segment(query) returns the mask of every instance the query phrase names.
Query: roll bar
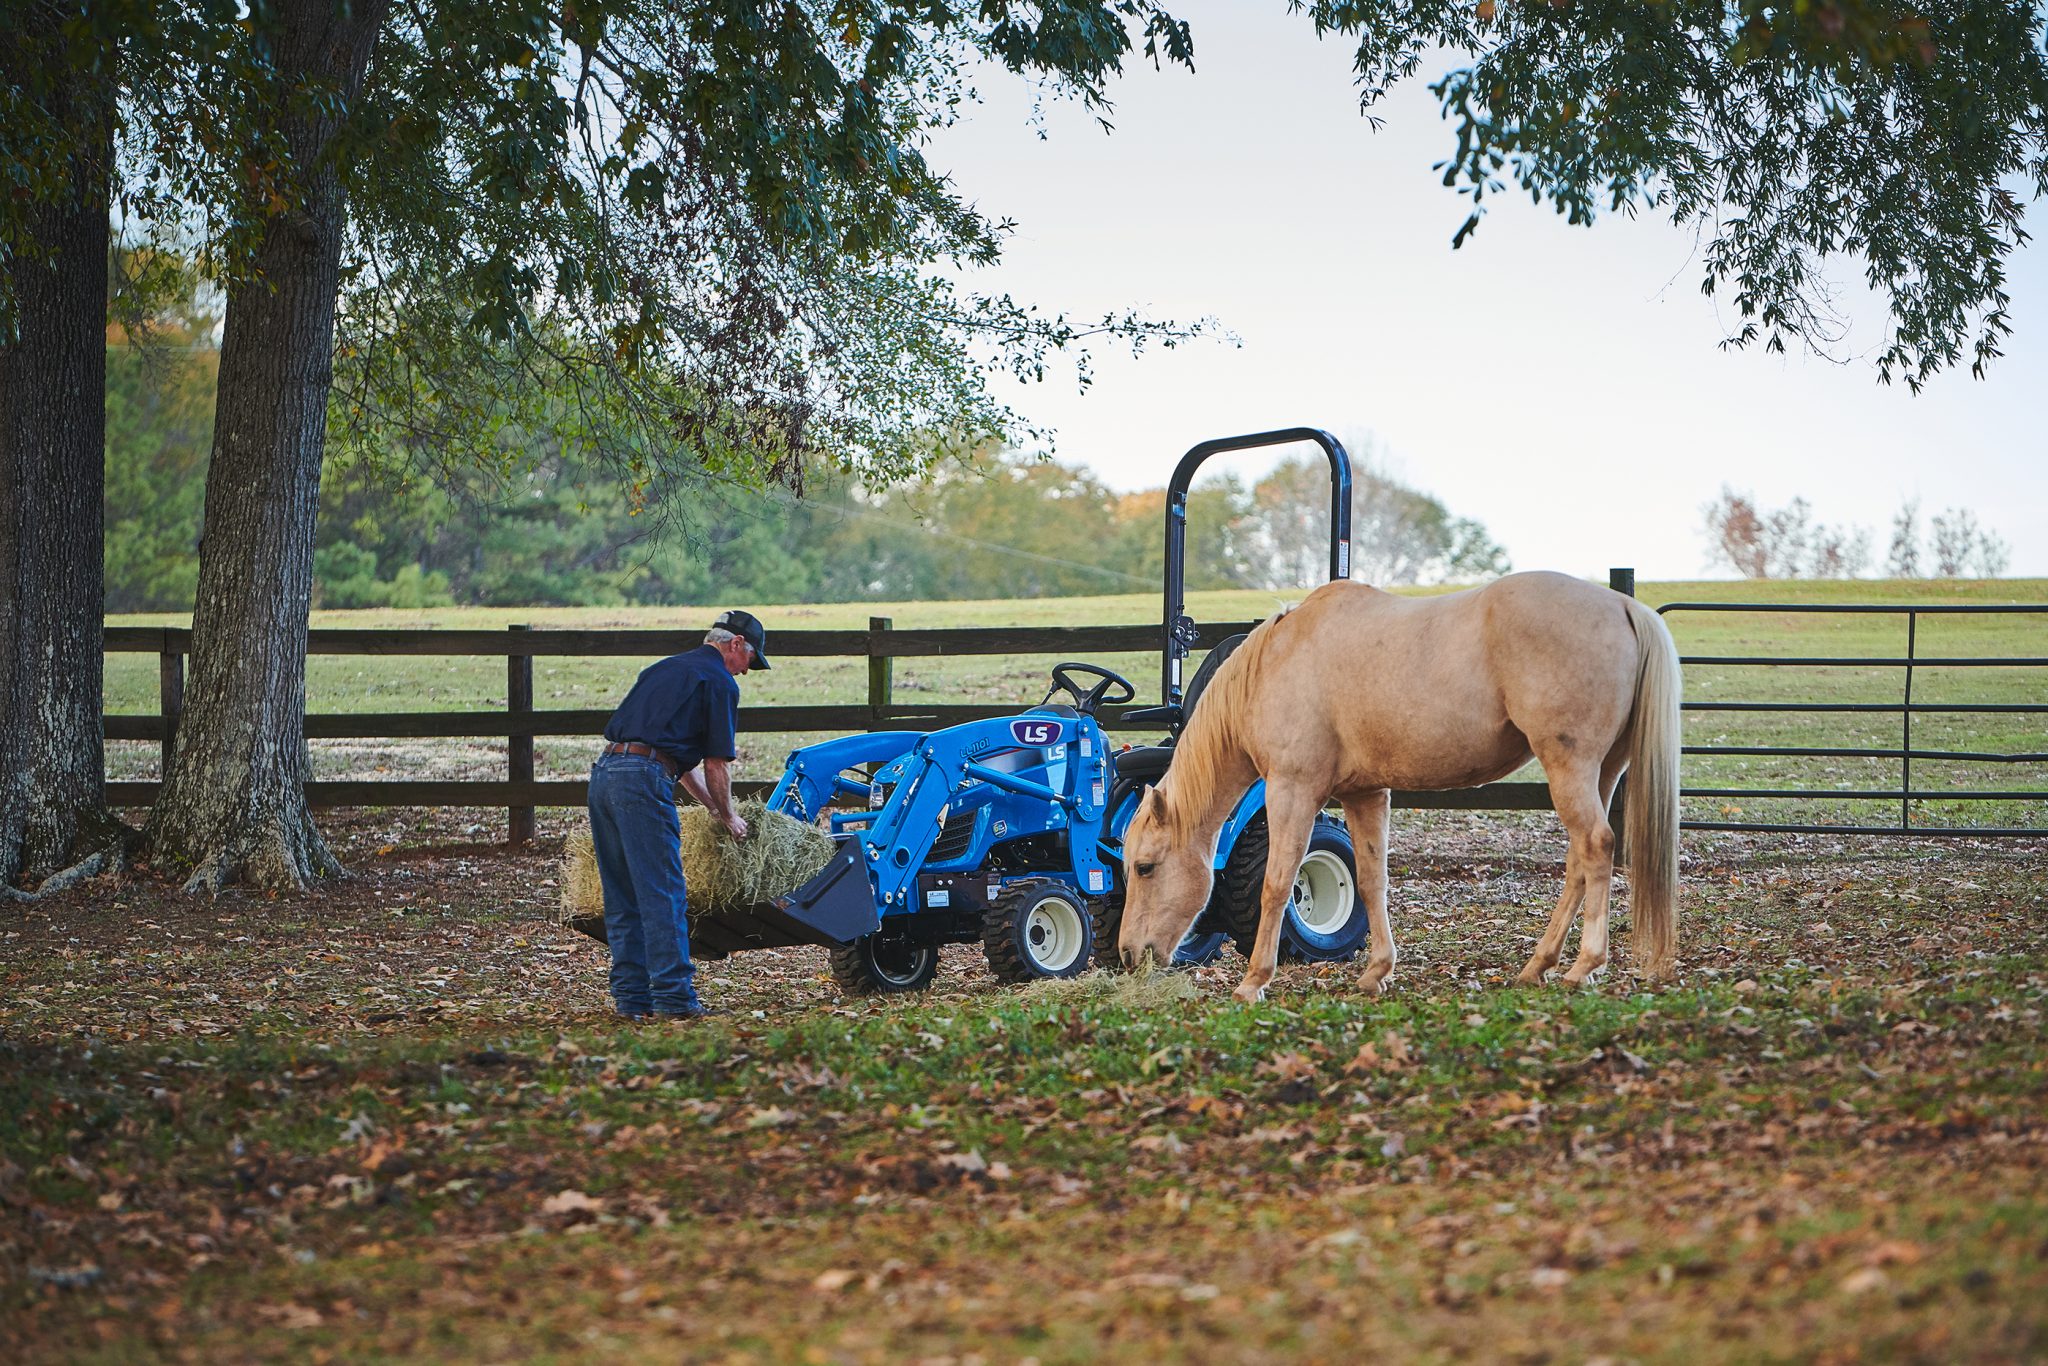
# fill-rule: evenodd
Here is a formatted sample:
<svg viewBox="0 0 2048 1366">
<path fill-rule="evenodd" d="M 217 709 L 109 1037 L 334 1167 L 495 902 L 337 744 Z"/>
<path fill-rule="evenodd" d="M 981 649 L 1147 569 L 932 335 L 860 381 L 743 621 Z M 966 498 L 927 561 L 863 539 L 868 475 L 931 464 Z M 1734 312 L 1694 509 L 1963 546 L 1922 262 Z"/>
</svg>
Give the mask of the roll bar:
<svg viewBox="0 0 2048 1366">
<path fill-rule="evenodd" d="M 1225 452 L 1310 441 L 1322 448 L 1331 466 L 1330 579 L 1337 580 L 1350 577 L 1351 473 L 1348 455 L 1339 441 L 1321 429 L 1299 427 L 1205 441 L 1191 448 L 1178 463 L 1167 488 L 1165 515 L 1162 705 L 1177 708 L 1182 699 L 1181 664 L 1197 639 L 1196 624 L 1186 615 L 1184 586 L 1187 497 L 1197 470 L 1211 457 Z"/>
</svg>

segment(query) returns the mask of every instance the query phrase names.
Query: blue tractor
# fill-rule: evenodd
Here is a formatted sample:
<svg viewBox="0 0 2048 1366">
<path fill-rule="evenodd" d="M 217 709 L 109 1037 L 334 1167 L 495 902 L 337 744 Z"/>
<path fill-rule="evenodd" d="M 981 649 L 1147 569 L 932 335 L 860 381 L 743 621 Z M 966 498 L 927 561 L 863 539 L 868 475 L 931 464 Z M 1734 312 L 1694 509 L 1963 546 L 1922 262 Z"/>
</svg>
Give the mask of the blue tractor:
<svg viewBox="0 0 2048 1366">
<path fill-rule="evenodd" d="M 1177 737 L 1213 673 L 1244 636 L 1218 640 L 1183 689 L 1183 664 L 1205 635 L 1186 614 L 1183 589 L 1187 494 L 1198 466 L 1215 453 L 1311 440 L 1328 455 L 1332 481 L 1330 575 L 1348 576 L 1350 472 L 1342 445 L 1322 431 L 1298 428 L 1202 443 L 1188 452 L 1174 472 L 1167 499 L 1161 705 L 1122 711 L 1123 722 L 1164 728 L 1165 744 L 1114 749 L 1096 713 L 1133 701 L 1136 689 L 1119 673 L 1078 661 L 1059 664 L 1044 700 L 1014 716 L 975 721 L 929 732 L 878 731 L 794 750 L 768 801 L 769 808 L 829 827 L 839 846 L 827 868 L 788 895 L 742 910 L 691 917 L 692 945 L 704 956 L 807 943 L 827 946 L 838 983 L 856 993 L 911 991 L 932 981 L 942 944 L 980 942 L 998 979 L 1015 982 L 1078 975 L 1094 963 L 1114 965 L 1122 898 L 1121 836 L 1143 789 L 1169 770 Z M 1354 957 L 1367 931 L 1350 838 L 1340 820 L 1320 817 L 1298 874 L 1282 937 L 1283 957 L 1331 962 Z M 1257 930 L 1266 860 L 1263 783 L 1254 783 L 1224 826 L 1217 850 L 1215 893 L 1174 956 L 1182 965 L 1210 961 L 1230 942 L 1248 953 Z"/>
</svg>

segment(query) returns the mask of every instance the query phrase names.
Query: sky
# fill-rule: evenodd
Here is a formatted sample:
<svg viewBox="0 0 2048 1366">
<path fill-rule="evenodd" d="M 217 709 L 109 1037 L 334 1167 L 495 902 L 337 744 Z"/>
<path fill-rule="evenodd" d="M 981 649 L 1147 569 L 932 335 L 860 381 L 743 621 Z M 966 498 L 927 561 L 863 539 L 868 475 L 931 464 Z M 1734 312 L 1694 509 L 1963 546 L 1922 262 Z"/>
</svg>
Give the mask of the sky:
<svg viewBox="0 0 2048 1366">
<path fill-rule="evenodd" d="M 1088 466 L 1118 490 L 1161 486 L 1182 451 L 1206 438 L 1286 426 L 1320 426 L 1350 442 L 1370 434 L 1391 473 L 1487 526 L 1518 567 L 1595 575 L 1625 564 L 1649 580 L 1727 576 L 1708 564 L 1702 511 L 1725 484 L 1772 509 L 1804 496 L 1821 522 L 1869 527 L 1879 562 L 1899 504 L 1917 497 L 1923 515 L 1964 506 L 2009 544 L 2011 576 L 2048 576 L 2048 245 L 2024 246 L 2010 265 L 2016 334 L 1984 382 L 1962 370 L 1938 376 L 1919 397 L 1875 378 L 1885 313 L 1847 261 L 1835 268 L 1851 330 L 1824 355 L 1722 351 L 1735 311 L 1701 295 L 1700 241 L 1669 222 L 1610 217 L 1578 229 L 1523 197 L 1502 196 L 1463 249 L 1449 246 L 1467 205 L 1430 170 L 1454 145 L 1421 78 L 1380 104 L 1377 133 L 1359 113 L 1345 42 L 1323 41 L 1279 0 L 1182 0 L 1196 43 L 1196 73 L 1133 61 L 1115 88 L 1112 135 L 1073 104 L 1048 103 L 1034 122 L 1032 90 L 996 72 L 979 81 L 984 103 L 937 139 L 931 156 L 986 213 L 1018 223 L 1001 265 L 970 282 L 1084 318 L 1135 305 L 1156 318 L 1216 317 L 1242 344 L 1204 340 L 1137 358 L 1100 348 L 1088 391 L 1057 370 L 1042 384 L 999 383 L 997 394 L 1030 420 L 1057 430 L 1056 456 Z M 2028 227 L 2048 231 L 2048 203 L 2034 202 Z M 1238 457 L 1232 467 L 1251 475 L 1272 462 Z"/>
</svg>

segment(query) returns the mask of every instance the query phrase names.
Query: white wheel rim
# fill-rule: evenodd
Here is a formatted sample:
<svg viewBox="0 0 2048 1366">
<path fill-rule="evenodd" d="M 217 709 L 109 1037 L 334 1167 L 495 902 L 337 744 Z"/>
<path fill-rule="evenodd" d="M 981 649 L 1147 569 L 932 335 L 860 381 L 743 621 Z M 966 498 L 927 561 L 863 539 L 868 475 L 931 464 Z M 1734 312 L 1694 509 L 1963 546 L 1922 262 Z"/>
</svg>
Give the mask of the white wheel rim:
<svg viewBox="0 0 2048 1366">
<path fill-rule="evenodd" d="M 1306 856 L 1297 875 L 1292 895 L 1293 909 L 1298 920 L 1310 931 L 1324 935 L 1332 934 L 1344 926 L 1353 914 L 1356 902 L 1356 884 L 1352 872 L 1339 855 L 1330 850 L 1315 850 Z"/>
<path fill-rule="evenodd" d="M 882 956 L 871 951 L 868 957 L 878 977 L 892 985 L 902 985 L 915 982 L 926 968 L 929 958 L 936 950 L 928 946 L 919 946 L 910 953 L 908 968 L 899 972 L 883 961 Z"/>
<path fill-rule="evenodd" d="M 1037 969 L 1048 974 L 1055 974 L 1071 967 L 1083 952 L 1087 934 L 1079 910 L 1063 897 L 1049 896 L 1032 905 L 1025 915 L 1023 930 L 1024 946 Z"/>
</svg>

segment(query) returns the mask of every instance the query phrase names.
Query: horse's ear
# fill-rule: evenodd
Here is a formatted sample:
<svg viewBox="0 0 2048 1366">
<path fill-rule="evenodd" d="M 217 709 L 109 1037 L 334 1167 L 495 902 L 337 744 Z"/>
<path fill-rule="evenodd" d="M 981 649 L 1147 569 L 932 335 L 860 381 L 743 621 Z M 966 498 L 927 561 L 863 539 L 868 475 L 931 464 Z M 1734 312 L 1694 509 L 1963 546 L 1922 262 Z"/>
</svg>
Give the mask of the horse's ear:
<svg viewBox="0 0 2048 1366">
<path fill-rule="evenodd" d="M 1146 785 L 1141 790 L 1138 812 L 1148 814 L 1151 819 L 1164 820 L 1166 810 L 1166 800 L 1156 787 Z"/>
</svg>

